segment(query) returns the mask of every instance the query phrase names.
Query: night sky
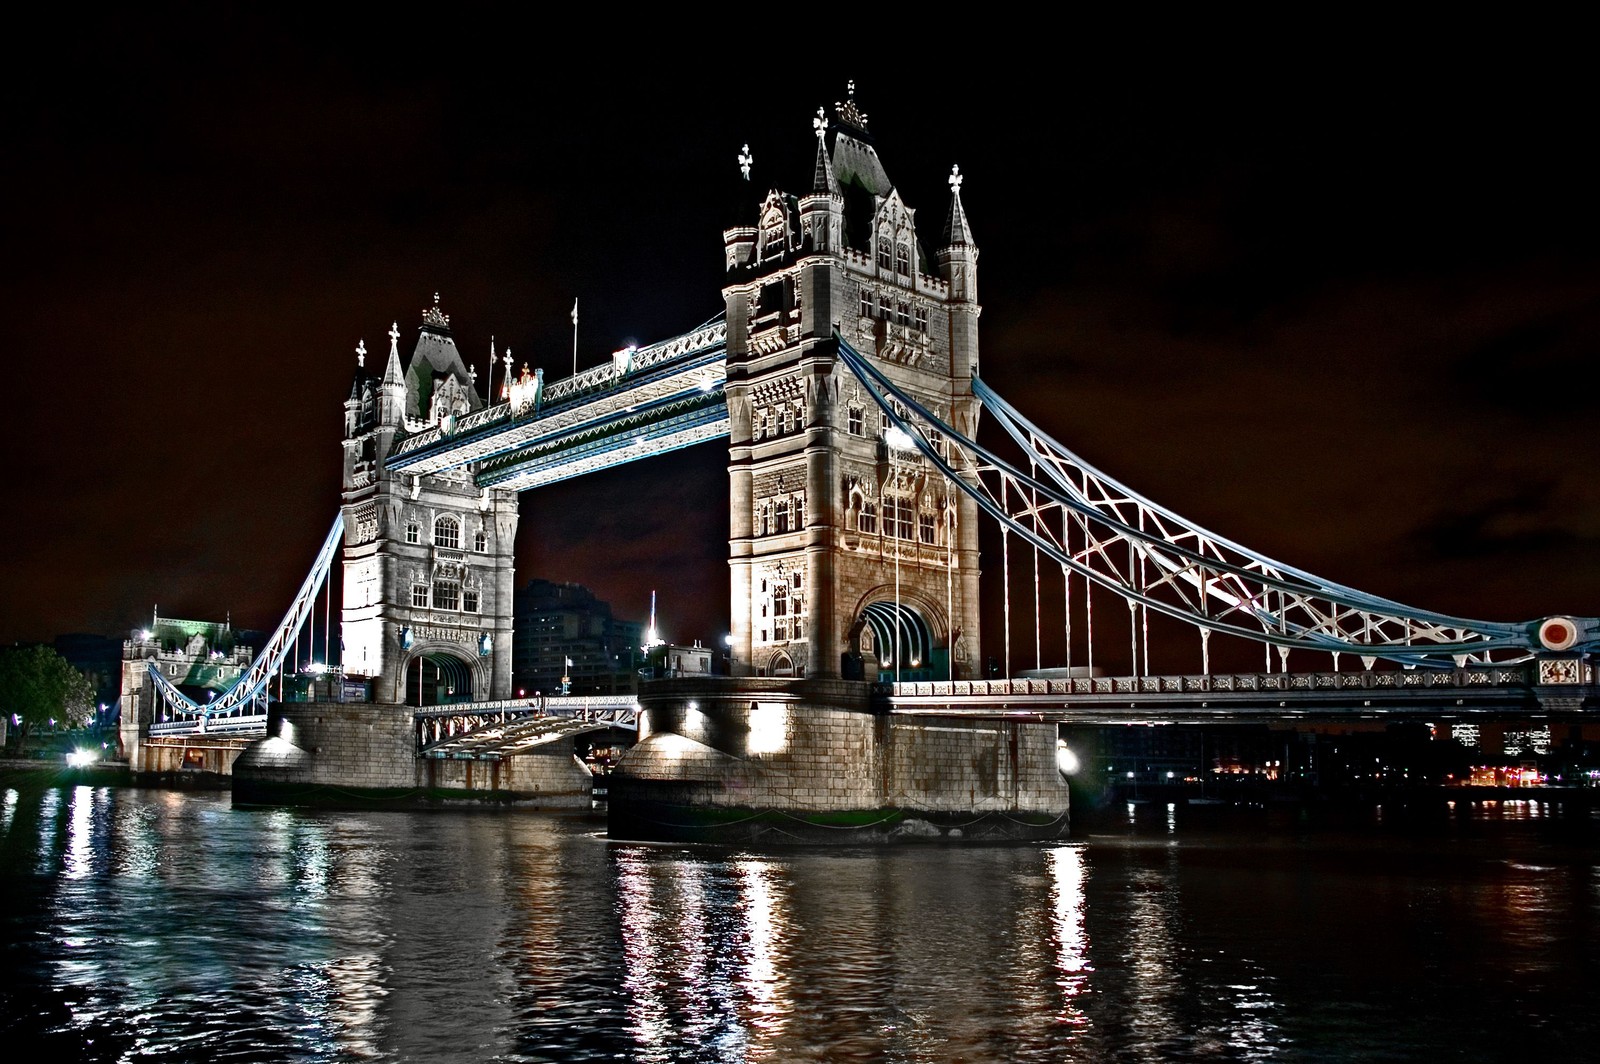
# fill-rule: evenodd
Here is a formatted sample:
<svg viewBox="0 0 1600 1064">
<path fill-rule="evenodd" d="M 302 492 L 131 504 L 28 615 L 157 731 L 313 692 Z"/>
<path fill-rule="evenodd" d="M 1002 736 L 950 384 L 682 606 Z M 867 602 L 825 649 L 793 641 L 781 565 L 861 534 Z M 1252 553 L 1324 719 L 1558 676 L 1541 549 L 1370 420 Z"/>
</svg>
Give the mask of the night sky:
<svg viewBox="0 0 1600 1064">
<path fill-rule="evenodd" d="M 1107 53 L 1090 38 L 1056 52 L 961 62 L 939 54 L 889 72 L 871 47 L 822 47 L 796 31 L 784 46 L 707 35 L 670 63 L 649 37 L 533 35 L 480 13 L 358 29 L 307 16 L 210 14 L 96 17 L 25 40 L 5 77 L 4 260 L 11 402 L 1 430 L 12 474 L 0 640 L 38 640 L 73 631 L 123 636 L 152 612 L 270 629 L 288 605 L 337 509 L 342 409 L 361 339 L 380 368 L 394 320 L 406 355 L 435 292 L 481 382 L 491 340 L 559 379 L 572 369 L 572 300 L 579 299 L 578 364 L 691 329 L 721 310 L 722 228 L 749 220 L 768 187 L 805 191 L 814 150 L 810 119 L 854 78 L 882 159 L 935 247 L 955 162 L 978 247 L 984 378 L 1060 441 L 1133 489 L 1219 533 L 1305 570 L 1426 609 L 1498 621 L 1600 612 L 1600 452 L 1592 377 L 1600 329 L 1600 246 L 1592 152 L 1594 90 L 1561 65 L 1349 51 L 1333 59 Z M 717 640 L 727 627 L 726 446 L 718 442 L 523 496 L 517 575 L 585 582 L 624 616 L 644 619 L 653 587 L 668 638 Z M 740 183 L 735 156 L 747 142 L 756 158 L 752 185 Z"/>
</svg>

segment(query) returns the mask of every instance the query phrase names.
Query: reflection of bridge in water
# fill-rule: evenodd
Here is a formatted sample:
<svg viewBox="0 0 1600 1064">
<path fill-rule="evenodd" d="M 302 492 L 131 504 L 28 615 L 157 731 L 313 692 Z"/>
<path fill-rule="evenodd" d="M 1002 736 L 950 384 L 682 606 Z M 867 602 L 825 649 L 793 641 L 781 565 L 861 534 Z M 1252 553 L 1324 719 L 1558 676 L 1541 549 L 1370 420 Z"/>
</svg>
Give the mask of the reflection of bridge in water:
<svg viewBox="0 0 1600 1064">
<path fill-rule="evenodd" d="M 899 197 L 853 100 L 816 119 L 817 161 L 805 194 L 755 193 L 756 224 L 726 230 L 724 310 L 699 328 L 552 383 L 506 354 L 500 395 L 482 393 L 435 298 L 406 360 L 396 327 L 382 374 L 358 368 L 345 408 L 343 505 L 307 579 L 263 653 L 220 698 L 200 704 L 154 668 L 140 677 L 150 740 L 265 731 L 274 683 L 315 653 L 316 596 L 324 595 L 322 639 L 328 645 L 335 556 L 341 558 L 341 688 L 321 695 L 410 708 L 422 757 L 499 757 L 599 721 L 533 714 L 510 698 L 513 564 L 519 491 L 722 437 L 729 446 L 730 683 L 761 681 L 739 709 L 730 696 L 715 727 L 695 732 L 695 700 L 665 705 L 640 742 L 709 765 L 778 697 L 770 681 L 863 682 L 862 711 L 903 720 L 922 717 L 1044 723 L 1293 719 L 1582 718 L 1600 696 L 1594 674 L 1600 619 L 1560 616 L 1506 624 L 1438 614 L 1328 581 L 1232 542 L 1141 496 L 1077 457 L 990 388 L 979 373 L 976 250 L 955 171 L 943 228 L 936 236 Z M 999 529 L 1003 631 L 979 633 L 979 522 Z M 1192 632 L 1193 670 L 1165 676 L 1151 673 L 1152 620 Z M 1265 666 L 1258 674 L 1214 669 L 1213 640 L 1253 643 Z M 445 677 L 458 706 L 431 706 L 429 677 Z M 1002 678 L 985 677 L 984 641 L 998 639 Z M 1012 663 L 1031 646 L 1038 679 L 1017 675 Z M 605 709 L 615 727 L 638 711 L 625 699 Z M 985 416 L 1002 430 L 993 444 L 977 440 Z M 676 737 L 650 739 L 672 720 Z M 1061 656 L 1046 669 L 1046 640 Z"/>
</svg>

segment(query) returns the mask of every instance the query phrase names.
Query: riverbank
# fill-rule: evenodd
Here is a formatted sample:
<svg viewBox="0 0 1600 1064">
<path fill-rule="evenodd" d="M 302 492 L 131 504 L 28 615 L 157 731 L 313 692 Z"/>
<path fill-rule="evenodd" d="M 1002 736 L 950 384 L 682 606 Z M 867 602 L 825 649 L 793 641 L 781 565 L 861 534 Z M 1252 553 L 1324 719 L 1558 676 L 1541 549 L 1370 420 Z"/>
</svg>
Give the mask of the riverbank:
<svg viewBox="0 0 1600 1064">
<path fill-rule="evenodd" d="M 70 765 L 59 759 L 0 758 L 0 785 L 41 787 L 82 785 L 225 791 L 231 789 L 231 781 L 225 776 L 214 773 L 193 771 L 153 774 L 134 774 L 125 761 L 103 760 L 80 766 Z"/>
</svg>

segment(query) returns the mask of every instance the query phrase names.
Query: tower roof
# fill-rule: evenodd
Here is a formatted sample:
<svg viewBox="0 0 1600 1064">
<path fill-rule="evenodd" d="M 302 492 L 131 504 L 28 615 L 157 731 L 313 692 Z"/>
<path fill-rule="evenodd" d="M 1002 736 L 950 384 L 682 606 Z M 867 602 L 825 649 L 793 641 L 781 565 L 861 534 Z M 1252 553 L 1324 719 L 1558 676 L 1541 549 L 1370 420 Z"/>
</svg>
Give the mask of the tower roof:
<svg viewBox="0 0 1600 1064">
<path fill-rule="evenodd" d="M 953 166 L 951 174 L 948 180 L 952 191 L 952 196 L 943 236 L 943 247 L 973 245 L 973 243 L 961 199 L 960 190 L 963 179 L 958 166 Z"/>
<path fill-rule="evenodd" d="M 459 352 L 450 331 L 449 318 L 439 307 L 439 296 L 435 293 L 433 306 L 424 309 L 417 341 L 405 373 L 406 387 L 406 416 L 411 419 L 428 420 L 432 411 L 432 400 L 436 390 L 444 386 L 447 379 L 453 379 L 466 396 L 471 410 L 480 409 L 483 404 L 473 384 L 473 378 Z"/>
</svg>

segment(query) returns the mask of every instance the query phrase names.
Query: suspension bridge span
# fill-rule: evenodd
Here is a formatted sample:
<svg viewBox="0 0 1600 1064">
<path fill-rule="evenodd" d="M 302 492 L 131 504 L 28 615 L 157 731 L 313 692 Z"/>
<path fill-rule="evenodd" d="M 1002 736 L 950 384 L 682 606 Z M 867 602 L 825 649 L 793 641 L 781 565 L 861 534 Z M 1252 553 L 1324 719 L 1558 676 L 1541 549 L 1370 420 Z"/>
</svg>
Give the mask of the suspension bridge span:
<svg viewBox="0 0 1600 1064">
<path fill-rule="evenodd" d="M 289 675 L 331 666 L 333 585 L 340 589 L 338 687 L 324 683 L 321 700 L 349 699 L 408 715 L 418 757 L 498 757 L 602 724 L 596 707 L 574 707 L 561 724 L 511 697 L 513 559 L 519 492 L 670 450 L 725 438 L 729 453 L 730 671 L 727 685 L 694 697 L 671 684 L 606 707 L 605 727 L 639 719 L 640 741 L 631 755 L 636 812 L 671 794 L 776 764 L 757 736 L 779 726 L 784 751 L 812 741 L 817 755 L 868 739 L 828 712 L 925 723 L 904 759 L 959 759 L 988 741 L 980 728 L 940 755 L 934 720 L 1037 725 L 1020 747 L 1045 749 L 1054 723 L 1328 717 L 1568 716 L 1580 720 L 1596 706 L 1600 619 L 1570 614 L 1507 622 L 1454 617 L 1375 596 L 1273 559 L 1189 521 L 1083 461 L 990 387 L 979 370 L 977 250 L 954 169 L 942 229 L 922 226 L 887 172 L 854 98 L 815 117 L 816 163 L 800 193 L 752 191 L 753 224 L 726 229 L 723 309 L 695 329 L 553 382 L 505 354 L 499 394 L 479 389 L 437 299 L 425 311 L 408 359 L 395 326 L 382 373 L 358 367 L 344 411 L 342 507 L 298 594 L 260 655 L 222 695 L 201 702 L 149 667 L 127 742 L 183 742 L 202 734 L 263 735 Z M 1003 631 L 980 632 L 979 523 L 999 530 Z M 1194 668 L 1179 675 L 1151 673 L 1152 618 L 1192 633 Z M 1012 765 L 1012 811 L 1046 814 L 1062 804 L 1056 777 Z M 1253 644 L 1263 665 L 1255 673 L 1212 667 L 1221 642 Z M 452 706 L 442 706 L 428 676 L 449 678 Z M 316 597 L 323 595 L 322 658 L 316 659 Z M 872 804 L 865 790 L 845 786 L 836 800 Z M 796 732 L 806 715 L 829 721 L 808 738 Z M 804 792 L 792 771 L 769 794 Z M 971 782 L 952 768 L 948 791 Z M 1032 588 L 1017 596 L 1014 566 Z"/>
</svg>

